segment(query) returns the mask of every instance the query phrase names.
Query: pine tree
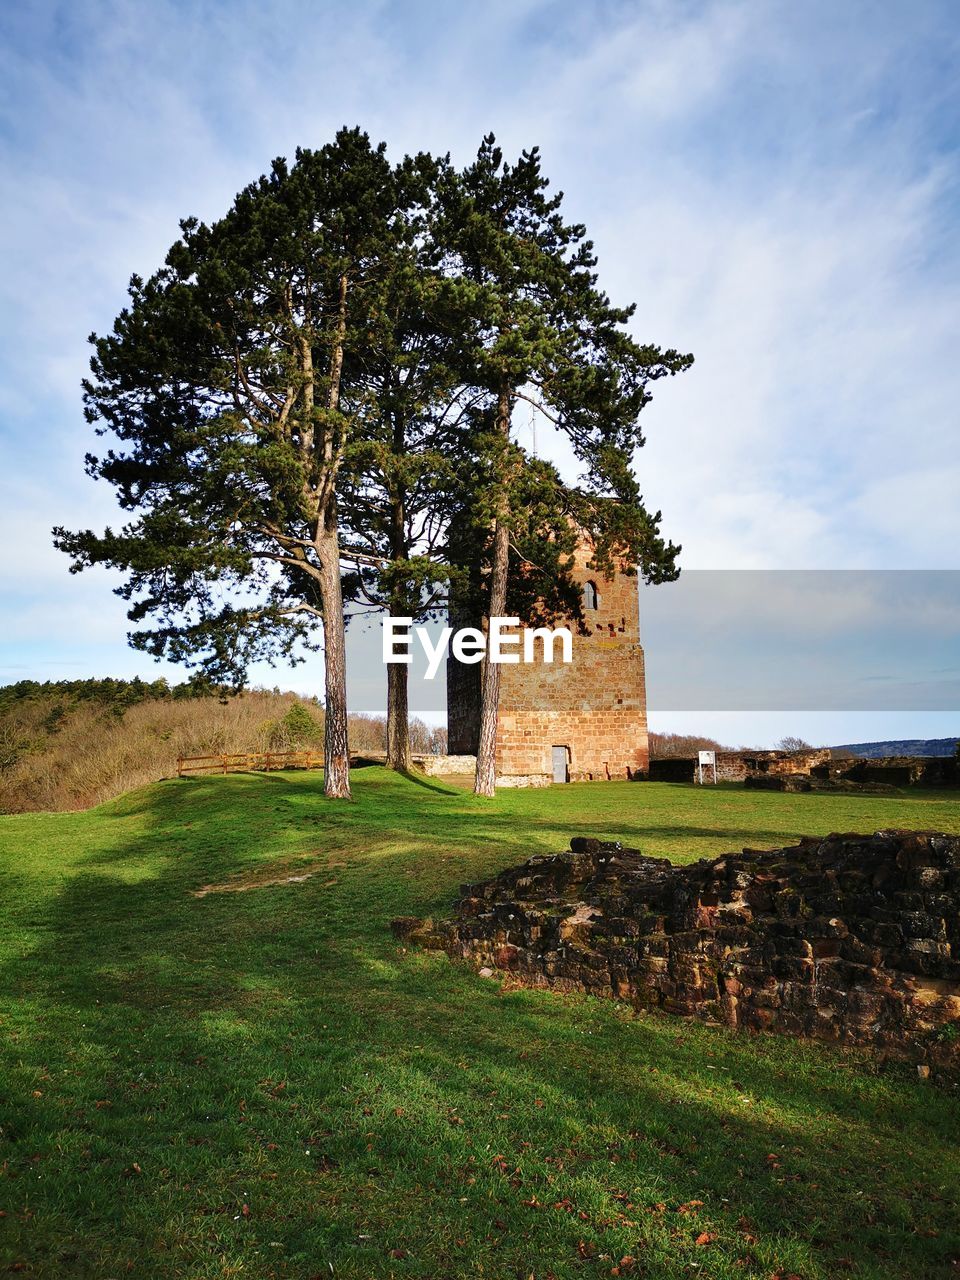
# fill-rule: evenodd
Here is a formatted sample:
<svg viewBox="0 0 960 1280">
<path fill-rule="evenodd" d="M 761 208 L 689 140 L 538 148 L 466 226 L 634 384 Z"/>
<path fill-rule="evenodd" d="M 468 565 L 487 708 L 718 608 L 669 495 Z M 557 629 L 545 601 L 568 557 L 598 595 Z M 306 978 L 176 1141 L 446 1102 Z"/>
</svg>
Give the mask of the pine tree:
<svg viewBox="0 0 960 1280">
<path fill-rule="evenodd" d="M 582 225 L 566 223 L 560 212 L 562 193 L 548 197 L 537 148 L 524 152 L 514 166 L 506 163 L 491 134 L 484 139 L 475 162 L 461 173 L 446 175 L 441 194 L 443 213 L 441 236 L 453 271 L 472 287 L 471 308 L 479 322 L 469 330 L 461 354 L 461 372 L 484 399 L 475 417 L 480 424 L 477 449 L 491 480 L 483 496 L 489 514 L 486 616 L 503 616 L 507 613 L 512 532 L 518 520 L 518 495 L 525 481 L 525 456 L 512 439 L 511 426 L 516 405 L 525 400 L 568 437 L 586 472 L 582 484 L 556 497 L 596 535 L 596 565 L 609 573 L 615 557 L 639 565 L 647 581 L 664 581 L 676 576 L 677 547 L 664 541 L 659 532 L 660 514 L 646 511 L 632 468 L 633 452 L 644 443 L 637 417 L 650 398 L 649 383 L 688 368 L 693 357 L 634 342 L 625 329 L 634 308 L 616 308 L 597 286 L 595 253 Z M 484 667 L 475 792 L 489 796 L 495 791 L 495 750 L 500 684 L 500 666 L 488 662 Z"/>
<path fill-rule="evenodd" d="M 355 429 L 364 371 L 375 354 L 376 331 L 369 319 L 379 311 L 392 257 L 411 245 L 429 164 L 422 156 L 394 167 L 360 130 L 342 130 L 320 151 L 298 150 L 294 165 L 277 159 L 269 173 L 240 193 L 226 216 L 209 226 L 187 218 L 162 268 L 149 279 L 131 278 L 129 303 L 107 336 L 93 338 L 92 377 L 84 383 L 87 419 L 119 440 L 119 448 L 88 458 L 88 472 L 111 483 L 132 520 L 117 532 L 54 530 L 56 544 L 73 558 L 75 571 L 99 562 L 126 574 L 120 595 L 130 602 L 130 620 L 155 624 L 132 632 L 133 646 L 199 668 L 208 679 L 239 684 L 254 659 L 295 658 L 298 646 L 316 649 L 321 619 L 325 657 L 325 790 L 330 797 L 349 797 L 345 645 L 338 504 L 341 467 Z"/>
</svg>

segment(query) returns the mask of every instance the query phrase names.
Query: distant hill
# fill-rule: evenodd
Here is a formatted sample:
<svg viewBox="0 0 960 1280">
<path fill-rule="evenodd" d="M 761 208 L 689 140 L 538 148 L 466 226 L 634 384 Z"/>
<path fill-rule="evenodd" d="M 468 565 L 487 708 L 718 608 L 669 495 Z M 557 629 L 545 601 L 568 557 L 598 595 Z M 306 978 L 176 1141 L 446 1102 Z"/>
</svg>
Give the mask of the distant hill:
<svg viewBox="0 0 960 1280">
<path fill-rule="evenodd" d="M 959 739 L 953 738 L 929 739 L 894 740 L 865 743 L 848 744 L 831 748 L 832 752 L 873 759 L 891 756 L 923 756 L 946 757 L 952 756 L 956 751 Z"/>
</svg>

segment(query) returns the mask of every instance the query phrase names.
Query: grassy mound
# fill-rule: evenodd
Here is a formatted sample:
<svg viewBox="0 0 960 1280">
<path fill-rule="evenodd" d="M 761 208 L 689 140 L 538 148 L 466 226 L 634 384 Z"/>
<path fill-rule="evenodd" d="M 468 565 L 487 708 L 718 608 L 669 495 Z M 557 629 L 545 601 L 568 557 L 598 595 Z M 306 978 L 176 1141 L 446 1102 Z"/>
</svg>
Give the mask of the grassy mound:
<svg viewBox="0 0 960 1280">
<path fill-rule="evenodd" d="M 861 1055 L 774 1037 L 752 1038 L 660 1017 L 634 1018 L 618 1004 L 503 988 L 437 956 L 401 950 L 388 933 L 389 918 L 446 910 L 462 880 L 478 880 L 534 852 L 562 848 L 571 834 L 596 832 L 681 861 L 738 847 L 782 844 L 802 833 L 900 826 L 960 831 L 960 798 L 943 793 L 888 798 L 750 793 L 735 789 L 609 783 L 503 794 L 489 803 L 438 782 L 358 770 L 353 804 L 324 803 L 319 774 L 240 776 L 159 784 L 84 813 L 18 815 L 0 819 L 2 1086 L 0 1090 L 0 1262 L 40 1277 L 292 1277 L 462 1277 L 709 1276 L 719 1278 L 953 1276 L 960 1251 L 960 1107 L 955 1096 Z"/>
</svg>

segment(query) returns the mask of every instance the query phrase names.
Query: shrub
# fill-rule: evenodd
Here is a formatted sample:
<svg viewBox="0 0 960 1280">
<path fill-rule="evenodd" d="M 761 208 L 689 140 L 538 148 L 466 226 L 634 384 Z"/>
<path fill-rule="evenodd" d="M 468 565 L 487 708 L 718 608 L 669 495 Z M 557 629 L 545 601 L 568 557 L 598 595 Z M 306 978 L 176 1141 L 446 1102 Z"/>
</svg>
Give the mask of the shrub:
<svg viewBox="0 0 960 1280">
<path fill-rule="evenodd" d="M 277 751 L 294 750 L 315 746 L 323 741 L 324 726 L 323 722 L 314 717 L 302 703 L 296 702 L 270 729 L 270 748 Z"/>
</svg>

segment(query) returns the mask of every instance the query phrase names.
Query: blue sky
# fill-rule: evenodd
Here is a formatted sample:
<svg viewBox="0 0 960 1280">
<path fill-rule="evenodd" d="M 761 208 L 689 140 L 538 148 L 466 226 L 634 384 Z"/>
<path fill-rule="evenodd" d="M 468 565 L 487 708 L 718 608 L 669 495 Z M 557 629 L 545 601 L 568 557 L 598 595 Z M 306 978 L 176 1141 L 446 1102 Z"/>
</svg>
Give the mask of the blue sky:
<svg viewBox="0 0 960 1280">
<path fill-rule="evenodd" d="M 645 493 L 692 569 L 960 569 L 958 140 L 960 136 L 960 12 L 949 2 L 665 3 L 370 3 L 42 3 L 0 15 L 0 158 L 5 196 L 0 217 L 0 681 L 157 671 L 124 644 L 125 613 L 102 572 L 70 578 L 49 540 L 50 525 L 101 525 L 116 517 L 108 493 L 85 478 L 81 458 L 92 442 L 79 406 L 88 332 L 109 327 L 131 272 L 156 268 L 187 213 L 213 219 L 274 156 L 326 141 L 341 123 L 359 123 L 398 155 L 423 147 L 466 160 L 491 128 L 509 153 L 537 142 L 570 215 L 585 222 L 599 249 L 601 281 L 617 302 L 637 301 L 636 336 L 696 353 L 694 371 L 661 386 L 645 417 L 648 443 L 637 459 Z M 824 715 L 805 722 L 808 735 L 838 739 L 960 732 L 956 715 L 927 711 Z M 756 743 L 798 729 L 800 709 L 747 719 L 703 714 L 703 727 Z M 315 661 L 294 671 L 257 671 L 262 681 L 317 691 L 323 682 Z M 568 465 L 563 449 L 540 434 L 540 447 Z"/>
</svg>

